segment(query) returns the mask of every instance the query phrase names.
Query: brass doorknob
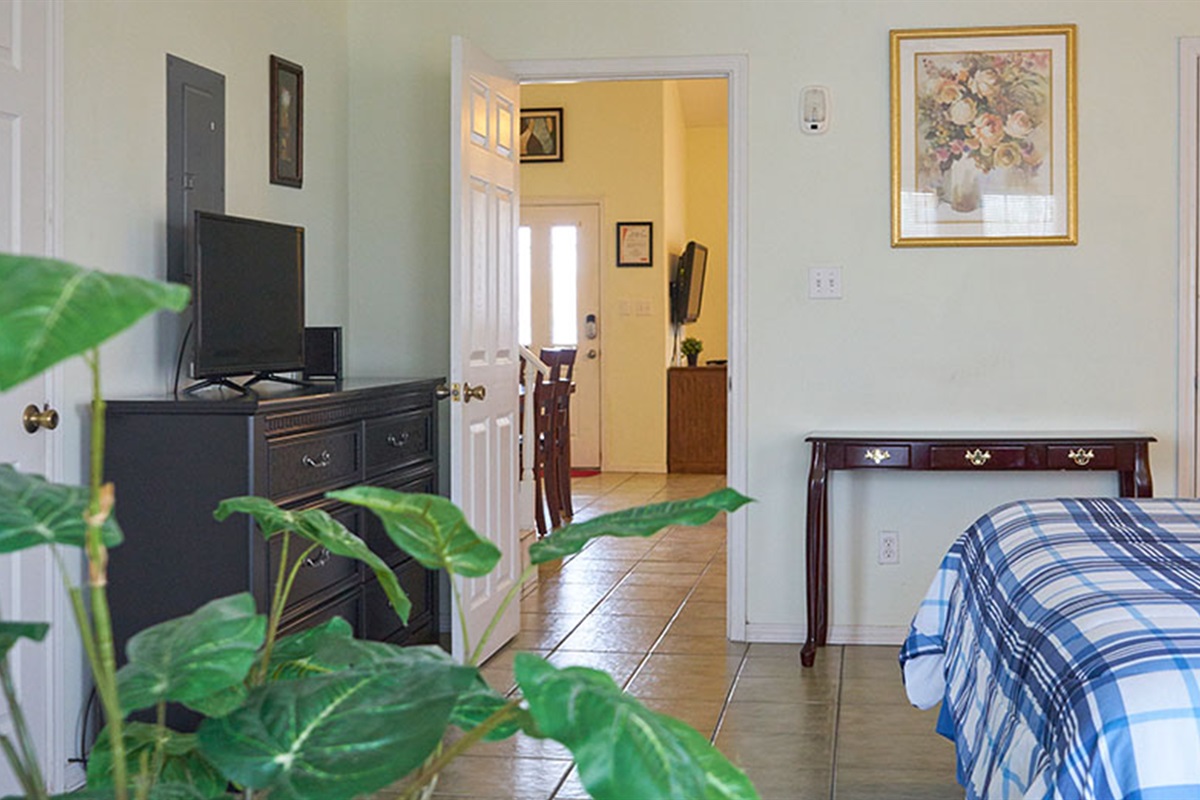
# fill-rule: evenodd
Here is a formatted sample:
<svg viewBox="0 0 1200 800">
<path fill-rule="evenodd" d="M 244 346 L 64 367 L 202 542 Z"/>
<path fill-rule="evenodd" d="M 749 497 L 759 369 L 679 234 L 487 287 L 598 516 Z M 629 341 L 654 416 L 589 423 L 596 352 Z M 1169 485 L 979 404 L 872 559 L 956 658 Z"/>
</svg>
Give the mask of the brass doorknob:
<svg viewBox="0 0 1200 800">
<path fill-rule="evenodd" d="M 58 426 L 59 420 L 59 413 L 47 404 L 40 411 L 35 404 L 30 404 L 24 410 L 22 419 L 25 430 L 29 433 L 34 433 L 41 428 L 52 430 Z"/>
<path fill-rule="evenodd" d="M 463 402 L 469 402 L 473 399 L 484 400 L 486 396 L 486 387 L 482 385 L 473 387 L 468 383 L 464 383 L 463 390 Z"/>
<path fill-rule="evenodd" d="M 434 388 L 434 395 L 437 400 L 443 400 L 452 396 L 452 391 L 450 387 L 443 382 Z"/>
</svg>

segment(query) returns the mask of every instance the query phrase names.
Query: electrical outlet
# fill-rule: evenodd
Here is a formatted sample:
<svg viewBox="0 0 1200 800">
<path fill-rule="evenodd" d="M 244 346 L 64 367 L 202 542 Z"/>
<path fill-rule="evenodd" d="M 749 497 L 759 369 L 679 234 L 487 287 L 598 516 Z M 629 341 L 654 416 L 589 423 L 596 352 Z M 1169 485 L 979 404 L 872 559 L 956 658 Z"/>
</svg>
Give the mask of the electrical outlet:
<svg viewBox="0 0 1200 800">
<path fill-rule="evenodd" d="M 818 268 L 814 267 L 809 269 L 809 298 L 814 299 L 840 299 L 842 295 L 842 279 L 840 267 L 826 267 Z"/>
<path fill-rule="evenodd" d="M 879 564 L 898 564 L 900 560 L 899 555 L 899 534 L 895 531 L 881 531 L 879 535 L 878 550 L 878 556 L 877 560 Z"/>
</svg>

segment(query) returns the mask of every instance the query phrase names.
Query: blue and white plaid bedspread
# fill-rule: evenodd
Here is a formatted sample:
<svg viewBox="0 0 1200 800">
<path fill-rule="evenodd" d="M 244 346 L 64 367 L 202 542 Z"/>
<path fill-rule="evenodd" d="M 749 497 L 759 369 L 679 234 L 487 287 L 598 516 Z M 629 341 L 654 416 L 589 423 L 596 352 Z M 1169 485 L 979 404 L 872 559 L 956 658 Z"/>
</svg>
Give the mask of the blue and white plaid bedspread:
<svg viewBox="0 0 1200 800">
<path fill-rule="evenodd" d="M 1200 501 L 1096 498 L 1016 502 L 1001 507 L 980 518 L 950 549 L 917 613 L 900 655 L 910 700 L 922 708 L 944 701 L 939 727 L 956 741 L 958 772 L 968 798 L 1200 800 Z"/>
</svg>

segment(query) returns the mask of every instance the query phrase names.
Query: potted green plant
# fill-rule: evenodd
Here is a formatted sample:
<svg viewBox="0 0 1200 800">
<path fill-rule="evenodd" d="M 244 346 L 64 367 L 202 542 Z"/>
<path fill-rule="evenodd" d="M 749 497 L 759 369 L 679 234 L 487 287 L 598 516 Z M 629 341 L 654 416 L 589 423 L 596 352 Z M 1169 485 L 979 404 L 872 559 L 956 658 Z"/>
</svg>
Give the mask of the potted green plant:
<svg viewBox="0 0 1200 800">
<path fill-rule="evenodd" d="M 680 348 L 682 353 L 687 359 L 688 366 L 697 367 L 698 357 L 703 348 L 703 341 L 693 337 L 688 337 L 682 340 Z"/>
<path fill-rule="evenodd" d="M 402 798 L 428 796 L 440 770 L 475 743 L 518 735 L 555 739 L 571 750 L 584 785 L 594 798 L 677 797 L 739 800 L 758 796 L 748 779 L 693 728 L 643 707 L 603 672 L 582 668 L 559 669 L 533 654 L 518 654 L 514 668 L 521 696 L 510 699 L 489 688 L 474 663 L 458 664 L 437 647 L 404 647 L 355 639 L 348 624 L 338 618 L 300 633 L 278 636 L 279 618 L 304 553 L 292 562 L 286 555 L 288 547 L 317 548 L 360 560 L 371 567 L 403 620 L 410 606 L 394 577 L 361 540 L 320 509 L 289 511 L 257 496 L 223 500 L 214 515 L 250 514 L 265 537 L 280 537 L 284 552 L 269 613 L 260 615 L 248 593 L 217 599 L 185 616 L 145 629 L 128 642 L 126 664 L 117 670 L 106 593 L 107 549 L 121 544 L 120 528 L 112 513 L 116 488 L 103 482 L 104 404 L 100 388 L 98 345 L 149 312 L 186 306 L 187 289 L 142 279 L 91 272 L 63 262 L 0 254 L 0 391 L 5 391 L 72 355 L 85 354 L 93 379 L 90 485 L 86 488 L 55 485 L 0 463 L 0 555 L 35 546 L 81 547 L 88 561 L 87 584 L 67 587 L 107 723 L 88 761 L 88 785 L 77 800 L 212 800 L 233 791 L 245 798 L 348 800 L 402 781 Z M 472 529 L 458 508 L 444 498 L 362 486 L 329 493 L 339 501 L 360 505 L 379 516 L 390 539 L 426 567 L 466 578 L 486 576 L 501 559 L 498 549 Z M 563 527 L 531 548 L 531 567 L 578 551 L 597 536 L 648 536 L 669 525 L 700 525 L 749 501 L 729 488 L 703 497 L 631 509 Z M 0 745 L 29 800 L 49 798 L 7 668 L 7 652 L 21 639 L 43 639 L 46 624 L 0 620 L 0 685 L 14 721 L 14 741 L 0 735 Z M 182 703 L 205 717 L 195 734 L 172 731 L 164 722 L 167 703 Z M 129 721 L 130 712 L 154 709 L 155 724 Z M 442 745 L 451 724 L 464 731 L 451 745 Z M 503 605 L 515 600 L 524 581 L 518 580 Z"/>
</svg>

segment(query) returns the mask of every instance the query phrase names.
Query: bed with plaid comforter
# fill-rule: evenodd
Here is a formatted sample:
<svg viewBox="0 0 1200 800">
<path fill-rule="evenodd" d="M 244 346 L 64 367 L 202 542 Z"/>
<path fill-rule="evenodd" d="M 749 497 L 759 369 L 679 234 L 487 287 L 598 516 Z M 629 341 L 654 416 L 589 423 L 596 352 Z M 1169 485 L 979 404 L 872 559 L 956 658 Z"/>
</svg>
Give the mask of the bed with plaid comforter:
<svg viewBox="0 0 1200 800">
<path fill-rule="evenodd" d="M 1200 800 L 1200 500 L 1094 498 L 1024 501 L 1001 506 L 978 520 L 950 549 L 914 619 L 900 654 L 909 699 L 925 709 L 943 701 L 937 728 L 955 741 L 959 776 L 969 798 Z"/>
</svg>

